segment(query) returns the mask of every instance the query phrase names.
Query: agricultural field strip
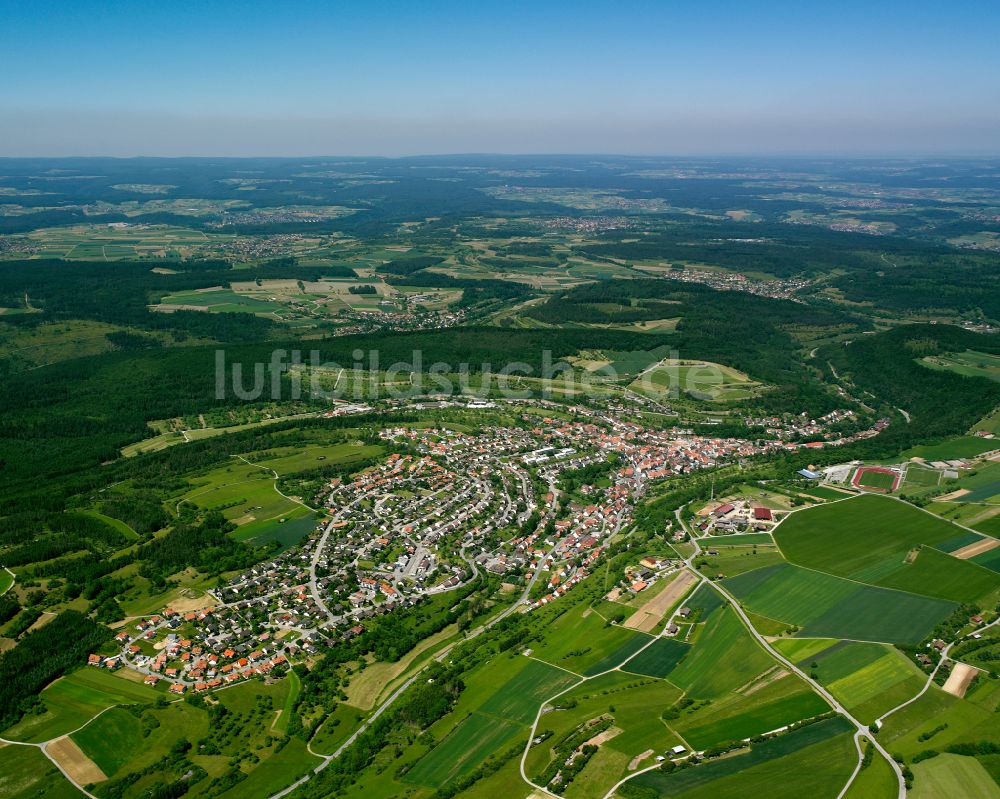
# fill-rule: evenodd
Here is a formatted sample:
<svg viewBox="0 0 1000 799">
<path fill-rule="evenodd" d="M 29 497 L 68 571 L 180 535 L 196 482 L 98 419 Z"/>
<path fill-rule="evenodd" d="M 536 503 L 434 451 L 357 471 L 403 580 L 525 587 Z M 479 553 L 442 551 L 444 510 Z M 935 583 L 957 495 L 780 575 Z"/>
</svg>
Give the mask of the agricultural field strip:
<svg viewBox="0 0 1000 799">
<path fill-rule="evenodd" d="M 851 715 L 830 692 L 770 646 L 766 639 L 758 633 L 734 597 L 717 584 L 694 571 L 699 580 L 698 585 L 706 584 L 717 590 L 736 611 L 745 627 L 766 652 L 783 664 L 800 677 L 818 693 L 838 712 L 856 726 L 855 740 L 858 753 L 858 765 L 841 795 L 847 791 L 860 769 L 862 755 L 859 739 L 866 736 L 880 753 L 893 767 L 898 779 L 900 799 L 905 796 L 901 771 L 889 755 L 873 738 L 867 728 Z M 534 783 L 528 778 L 525 767 L 532 740 L 535 735 L 544 707 L 587 680 L 618 670 L 653 644 L 661 636 L 657 636 L 614 668 L 586 678 L 576 685 L 563 690 L 547 699 L 539 708 L 520 761 L 520 771 L 522 779 L 537 790 L 548 793 L 545 788 Z M 610 799 L 622 784 L 642 773 L 658 768 L 657 764 L 626 777 L 605 794 L 604 799 Z M 695 536 L 690 536 L 696 550 L 685 560 L 689 569 L 693 560 L 701 554 L 701 548 Z M 676 516 L 683 529 L 687 529 L 682 520 L 678 509 Z"/>
<path fill-rule="evenodd" d="M 77 728 L 43 742 L 35 743 L 12 740 L 0 737 L 0 744 L 35 747 L 48 759 L 75 788 L 90 799 L 100 799 L 93 794 L 87 791 L 84 786 L 76 782 L 59 761 L 48 752 L 48 745 L 63 738 L 67 738 L 82 730 L 106 712 L 119 705 L 115 704 L 104 708 Z"/>
<path fill-rule="evenodd" d="M 906 506 L 923 512 L 936 520 L 946 522 L 962 529 L 982 539 L 988 539 L 992 537 L 952 520 L 945 519 L 923 508 L 918 507 L 893 496 L 886 496 L 883 498 L 897 501 Z M 826 575 L 832 574 L 822 570 L 800 564 L 787 558 L 774 534 L 776 530 L 796 512 L 808 511 L 813 508 L 806 507 L 792 509 L 784 518 L 775 525 L 771 532 L 774 539 L 774 544 L 785 559 L 799 568 L 805 569 Z M 838 575 L 831 575 L 860 585 L 871 587 L 882 588 L 923 597 L 924 595 L 902 589 L 887 587 L 864 582 L 847 576 Z M 863 494 L 853 494 L 844 498 L 827 502 L 823 507 L 827 507 L 861 497 L 867 496 Z M 946 555 L 953 556 L 953 553 L 945 553 L 941 550 Z"/>
<path fill-rule="evenodd" d="M 903 708 L 919 700 L 927 691 L 933 683 L 935 677 L 942 666 L 949 660 L 948 653 L 954 645 L 974 635 L 979 634 L 990 628 L 1000 624 L 1000 616 L 992 621 L 972 630 L 965 635 L 948 643 L 941 651 L 941 655 L 937 664 L 929 675 L 923 687 L 916 695 L 883 713 L 876 721 L 876 725 L 881 726 L 887 718 Z"/>
</svg>

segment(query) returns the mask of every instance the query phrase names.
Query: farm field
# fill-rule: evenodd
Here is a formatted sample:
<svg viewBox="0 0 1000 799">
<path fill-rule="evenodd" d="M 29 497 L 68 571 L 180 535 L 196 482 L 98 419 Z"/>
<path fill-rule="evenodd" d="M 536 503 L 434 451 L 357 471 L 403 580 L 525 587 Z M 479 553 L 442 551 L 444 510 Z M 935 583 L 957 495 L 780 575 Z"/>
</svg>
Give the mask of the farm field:
<svg viewBox="0 0 1000 799">
<path fill-rule="evenodd" d="M 652 395 L 680 396 L 689 395 L 697 399 L 716 401 L 733 401 L 747 399 L 761 386 L 745 374 L 726 366 L 711 362 L 663 361 L 636 378 L 629 386 L 631 390 Z"/>
<path fill-rule="evenodd" d="M 910 550 L 922 544 L 933 545 L 953 537 L 961 530 L 933 515 L 894 499 L 872 495 L 863 495 L 789 514 L 775 529 L 773 535 L 788 562 L 844 577 L 865 580 L 887 566 L 892 567 L 901 561 Z"/>
<path fill-rule="evenodd" d="M 868 767 L 862 769 L 845 795 L 844 799 L 898 799 L 898 783 L 897 778 L 889 763 L 882 757 L 876 753 Z"/>
<path fill-rule="evenodd" d="M 902 654 L 893 648 L 877 644 L 841 641 L 801 659 L 796 665 L 812 674 L 846 707 L 863 723 L 871 723 L 884 712 L 918 693 L 926 681 L 926 676 Z"/>
<path fill-rule="evenodd" d="M 47 709 L 39 715 L 29 715 L 17 724 L 3 732 L 3 737 L 26 742 L 42 742 L 67 733 L 83 725 L 103 709 L 119 704 L 154 701 L 164 694 L 147 686 L 118 676 L 108 671 L 85 667 L 52 683 L 41 692 L 41 699 Z"/>
<path fill-rule="evenodd" d="M 544 641 L 534 648 L 533 656 L 564 669 L 581 674 L 588 673 L 597 673 L 620 663 L 627 654 L 652 640 L 650 636 L 629 630 L 617 625 L 609 625 L 599 613 L 582 605 L 577 605 L 558 619 L 547 629 Z"/>
<path fill-rule="evenodd" d="M 959 353 L 947 353 L 942 355 L 928 356 L 921 359 L 921 363 L 929 368 L 947 370 L 963 376 L 974 377 L 981 377 L 1000 382 L 1000 356 L 994 354 L 967 350 Z"/>
<path fill-rule="evenodd" d="M 78 799 L 80 793 L 36 747 L 9 745 L 0 745 L 0 795 L 6 799 L 34 799 L 39 796 L 48 799 Z"/>
<path fill-rule="evenodd" d="M 693 697 L 704 698 L 715 698 L 738 688 L 769 668 L 773 662 L 768 654 L 756 643 L 732 609 L 725 607 L 711 613 L 692 650 L 669 675 L 669 679 Z"/>
<path fill-rule="evenodd" d="M 451 780 L 470 772 L 491 754 L 503 748 L 516 735 L 525 731 L 526 727 L 510 721 L 476 712 L 466 718 L 440 743 L 417 763 L 406 775 L 405 781 L 436 788 Z"/>
<path fill-rule="evenodd" d="M 975 603 L 1000 588 L 1000 576 L 972 559 L 962 560 L 929 547 L 921 547 L 912 558 L 876 581 L 878 585 L 958 602 Z M 984 554 L 996 555 L 997 551 L 993 550 Z"/>
<path fill-rule="evenodd" d="M 656 639 L 652 644 L 633 657 L 622 666 L 623 670 L 638 674 L 661 678 L 665 678 L 691 650 L 691 645 L 674 639 L 661 637 Z"/>
<path fill-rule="evenodd" d="M 966 797 L 978 799 L 1000 799 L 1000 788 L 980 762 L 974 758 L 945 753 L 914 765 L 914 790 L 908 795 L 915 799 L 938 799 L 938 797 Z"/>
<path fill-rule="evenodd" d="M 510 720 L 523 724 L 529 724 L 533 721 L 540 706 L 545 699 L 576 682 L 574 675 L 537 660 L 531 660 L 522 670 L 498 688 L 495 693 L 480 706 L 479 711 L 501 719 Z"/>
<path fill-rule="evenodd" d="M 957 608 L 956 603 L 868 585 L 788 564 L 779 564 L 725 580 L 723 584 L 750 610 L 763 616 L 802 628 L 799 634 L 809 637 L 847 638 L 894 643 L 917 643 L 938 623 Z"/>
<path fill-rule="evenodd" d="M 969 458 L 997 449 L 999 443 L 995 440 L 990 440 L 972 436 L 959 436 L 941 443 L 935 444 L 919 445 L 906 450 L 898 458 L 902 460 L 917 457 L 930 461 Z"/>
<path fill-rule="evenodd" d="M 705 712 L 700 712 L 691 717 L 683 717 L 673 724 L 686 741 L 699 750 L 721 743 L 740 740 L 775 730 L 787 725 L 828 712 L 830 705 L 798 678 L 782 671 L 776 670 L 744 687 L 736 694 L 708 707 Z"/>
<path fill-rule="evenodd" d="M 554 745 L 582 725 L 599 718 L 611 718 L 613 735 L 601 744 L 602 758 L 595 757 L 577 779 L 573 793 L 584 789 L 589 781 L 602 796 L 625 773 L 628 762 L 650 749 L 659 750 L 678 744 L 680 740 L 660 714 L 681 697 L 681 691 L 668 682 L 619 673 L 608 673 L 582 684 L 566 694 L 560 701 L 560 708 L 544 714 L 538 727 L 553 733 L 545 743 L 528 749 L 526 769 L 529 775 L 538 775 L 552 761 Z"/>
<path fill-rule="evenodd" d="M 851 727 L 844 719 L 835 718 L 818 722 L 752 746 L 749 752 L 715 760 L 697 767 L 666 773 L 653 771 L 637 776 L 633 781 L 637 786 L 653 789 L 659 796 L 689 799 L 708 799 L 716 797 L 740 798 L 760 792 L 766 795 L 792 799 L 804 795 L 834 799 L 847 780 L 856 762 L 855 749 L 850 734 Z M 782 774 L 782 779 L 776 780 L 774 774 Z"/>
</svg>

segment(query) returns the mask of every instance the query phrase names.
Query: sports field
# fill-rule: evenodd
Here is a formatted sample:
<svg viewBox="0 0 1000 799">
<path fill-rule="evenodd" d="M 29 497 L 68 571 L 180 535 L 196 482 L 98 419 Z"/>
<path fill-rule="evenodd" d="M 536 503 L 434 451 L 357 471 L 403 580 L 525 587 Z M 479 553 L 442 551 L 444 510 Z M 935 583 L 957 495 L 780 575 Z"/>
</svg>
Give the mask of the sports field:
<svg viewBox="0 0 1000 799">
<path fill-rule="evenodd" d="M 955 603 L 867 585 L 789 564 L 781 564 L 750 572 L 724 581 L 724 585 L 751 611 L 775 620 L 802 627 L 801 634 L 808 637 L 848 638 L 893 643 L 914 643 L 920 641 L 934 626 L 957 608 Z"/>
<path fill-rule="evenodd" d="M 793 563 L 845 577 L 868 580 L 887 564 L 896 565 L 912 550 L 922 544 L 931 545 L 950 539 L 962 531 L 950 523 L 900 501 L 875 495 L 861 495 L 843 501 L 817 506 L 791 514 L 776 527 L 773 534 L 787 560 Z"/>
<path fill-rule="evenodd" d="M 899 473 L 879 467 L 862 467 L 856 470 L 851 482 L 856 487 L 879 491 L 885 493 L 892 491 L 897 487 L 899 479 Z"/>
</svg>

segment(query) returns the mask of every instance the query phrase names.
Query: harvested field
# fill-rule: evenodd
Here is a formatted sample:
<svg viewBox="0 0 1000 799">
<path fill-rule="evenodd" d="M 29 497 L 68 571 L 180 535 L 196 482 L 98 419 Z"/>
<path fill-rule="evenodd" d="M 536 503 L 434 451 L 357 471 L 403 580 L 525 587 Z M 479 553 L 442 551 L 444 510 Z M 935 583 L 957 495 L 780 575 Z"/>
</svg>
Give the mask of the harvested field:
<svg viewBox="0 0 1000 799">
<path fill-rule="evenodd" d="M 95 763 L 87 757 L 75 742 L 66 735 L 48 744 L 45 748 L 47 754 L 57 761 L 66 772 L 77 784 L 84 785 L 105 781 L 107 777 Z"/>
<path fill-rule="evenodd" d="M 970 489 L 960 489 L 938 497 L 938 501 L 951 501 L 964 496 L 970 493 Z"/>
<path fill-rule="evenodd" d="M 686 570 L 679 573 L 660 590 L 658 594 L 649 600 L 624 622 L 623 626 L 630 629 L 634 629 L 644 632 L 650 632 L 655 628 L 669 608 L 679 600 L 698 580 L 697 576 Z"/>
<path fill-rule="evenodd" d="M 652 755 L 655 751 L 652 749 L 647 749 L 631 760 L 628 766 L 628 771 L 635 771 L 641 762 Z"/>
<path fill-rule="evenodd" d="M 946 681 L 942 687 L 945 692 L 950 694 L 959 698 L 964 698 L 967 689 L 979 670 L 964 663 L 956 663 Z"/>
<path fill-rule="evenodd" d="M 952 557 L 965 560 L 990 551 L 1000 546 L 1000 540 L 993 538 L 984 538 L 984 539 L 961 548 L 951 553 Z"/>
</svg>

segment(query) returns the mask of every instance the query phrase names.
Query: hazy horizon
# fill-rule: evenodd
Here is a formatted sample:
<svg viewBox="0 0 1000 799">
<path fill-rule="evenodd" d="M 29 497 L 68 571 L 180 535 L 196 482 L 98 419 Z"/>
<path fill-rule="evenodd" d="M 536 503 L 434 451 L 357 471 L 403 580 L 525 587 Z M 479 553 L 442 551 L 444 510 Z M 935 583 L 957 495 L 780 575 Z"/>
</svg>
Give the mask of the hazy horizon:
<svg viewBox="0 0 1000 799">
<path fill-rule="evenodd" d="M 393 156 L 469 153 L 718 156 L 987 156 L 1000 151 L 1000 7 L 958 1 L 942 16 L 938 4 L 888 2 L 875 7 L 854 1 L 821 8 L 774 1 L 751 7 L 725 2 L 702 7 L 635 2 L 624 9 L 608 2 L 467 5 L 444 1 L 416 7 L 396 1 L 337 7 L 303 0 L 279 6 L 259 2 L 177 3 L 162 7 L 86 0 L 5 5 L 1 38 L 9 78 L 0 85 L 0 157 L 118 156 L 301 157 L 324 153 Z"/>
</svg>

